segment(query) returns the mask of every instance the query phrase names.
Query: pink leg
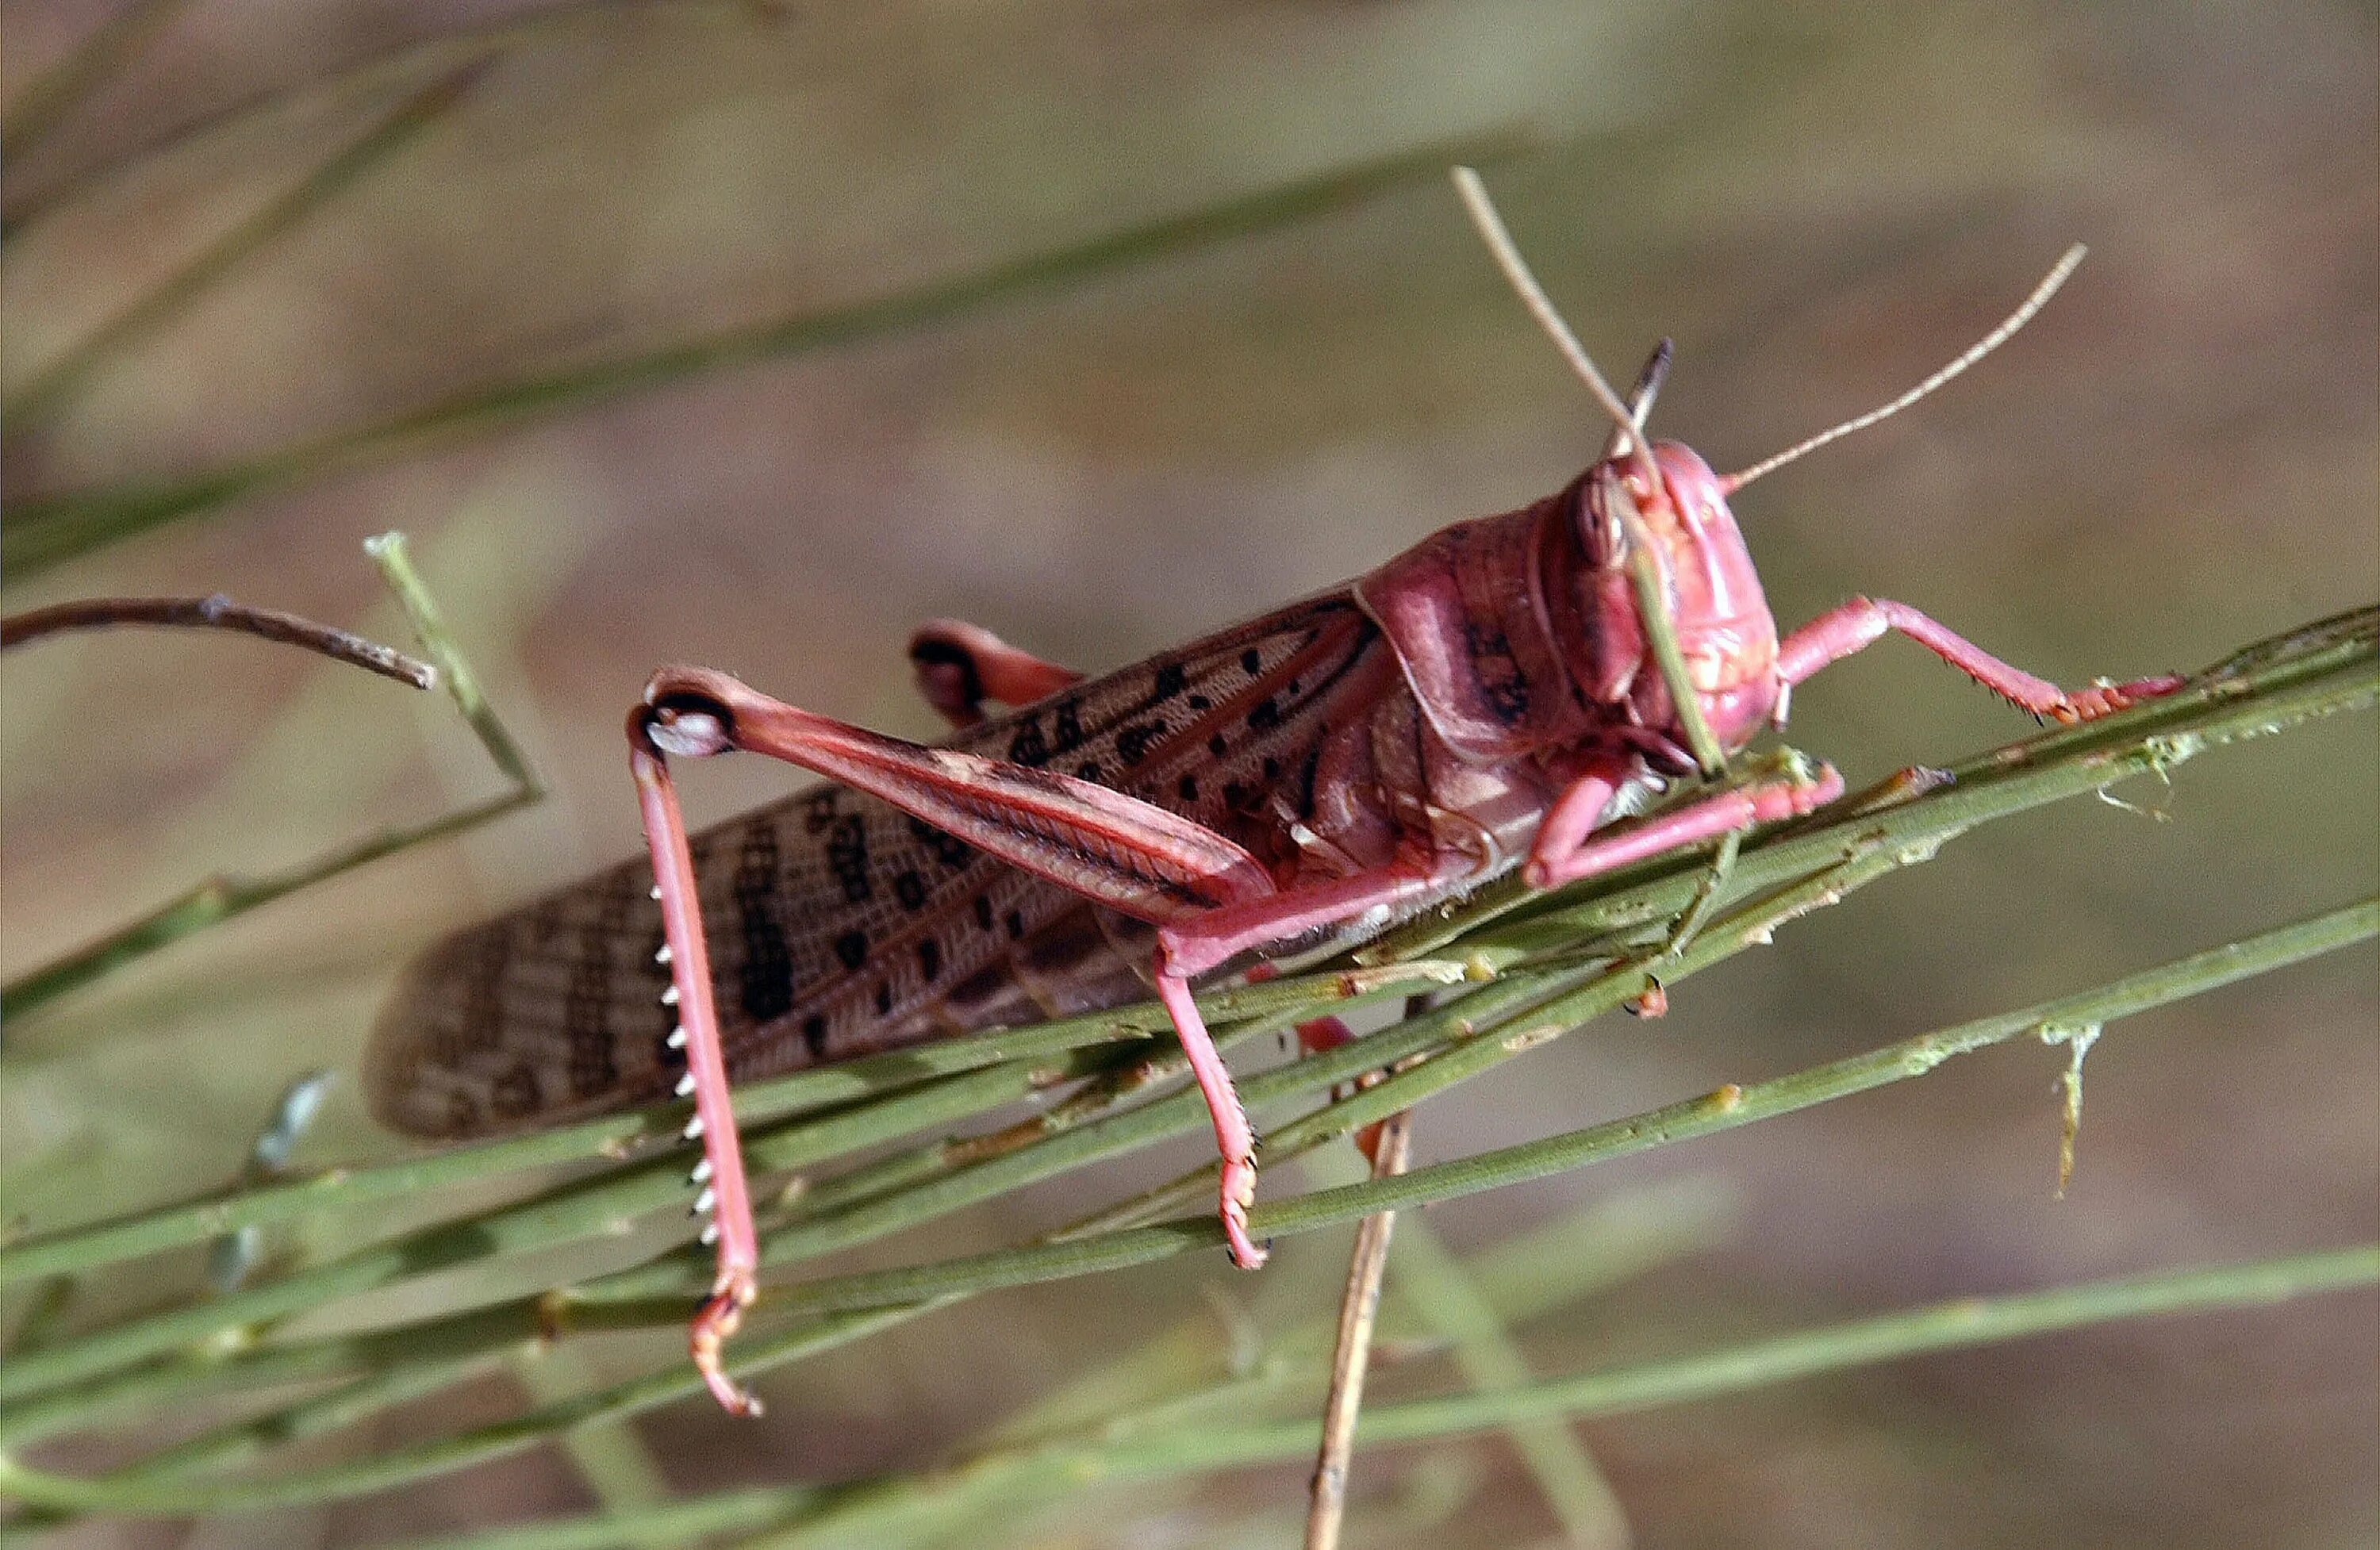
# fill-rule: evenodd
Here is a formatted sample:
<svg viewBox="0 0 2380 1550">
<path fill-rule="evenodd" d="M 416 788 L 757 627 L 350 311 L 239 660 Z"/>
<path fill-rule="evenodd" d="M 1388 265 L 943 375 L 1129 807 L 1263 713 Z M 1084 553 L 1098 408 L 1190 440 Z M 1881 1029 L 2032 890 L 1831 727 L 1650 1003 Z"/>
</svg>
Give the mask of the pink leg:
<svg viewBox="0 0 2380 1550">
<path fill-rule="evenodd" d="M 1104 904 L 1160 925 L 1219 904 L 1271 896 L 1272 876 L 1246 851 L 1201 825 L 1109 788 L 960 751 L 924 748 L 820 717 L 761 696 L 726 675 L 696 669 L 663 669 L 627 723 L 633 766 L 654 867 L 673 983 L 663 1000 L 678 1006 L 688 1070 L 685 1087 L 698 1105 L 686 1136 L 704 1140 L 706 1158 L 695 1176 L 717 1218 L 703 1236 L 719 1246 L 718 1277 L 689 1333 L 692 1356 L 711 1393 L 731 1411 L 752 1414 L 759 1406 L 723 1373 L 721 1349 L 755 1297 L 759 1251 L 728 1089 L 689 851 L 663 756 L 705 757 L 740 748 L 770 754 L 869 793 L 1002 859 Z M 1233 1244 L 1248 1250 L 1244 1214 L 1253 1181 L 1252 1139 L 1227 1074 L 1178 976 L 1168 1003 L 1215 1120 L 1219 1141 L 1247 1175 L 1227 1174 L 1226 1194 L 1241 1200 Z"/>
<path fill-rule="evenodd" d="M 1548 851 L 1543 831 L 1526 866 L 1525 878 L 1534 887 L 1549 888 L 1583 878 L 1728 832 L 1807 814 L 1841 794 L 1842 780 L 1831 766 L 1820 764 L 1814 779 L 1779 778 L 1717 793 L 1614 833 L 1585 841 L 1565 851 Z M 1592 775 L 1581 779 L 1580 787 L 1599 778 Z"/>
<path fill-rule="evenodd" d="M 1995 658 L 1914 609 L 1894 601 L 1857 598 L 1795 630 L 1779 647 L 1779 672 L 1788 685 L 1799 684 L 1833 662 L 1864 648 L 1889 630 L 1915 639 L 1972 679 L 2035 715 L 2067 722 L 2089 721 L 2180 688 L 2186 681 L 2175 675 L 2161 675 L 2112 685 L 2097 685 L 2071 696 L 2057 686 Z"/>
<path fill-rule="evenodd" d="M 1340 923 L 1429 888 L 1432 877 L 1417 871 L 1388 869 L 1224 906 L 1160 927 L 1154 967 L 1160 999 L 1171 1017 L 1210 1112 L 1222 1164 L 1220 1210 L 1233 1263 L 1246 1269 L 1263 1265 L 1267 1253 L 1247 1234 L 1246 1215 L 1255 1196 L 1255 1138 L 1234 1088 L 1188 990 L 1187 981 L 1245 951 L 1293 940 L 1320 927 Z"/>
<path fill-rule="evenodd" d="M 1562 792 L 1543 819 L 1532 848 L 1532 856 L 1524 866 L 1524 880 L 1532 888 L 1541 890 L 1554 886 L 1547 858 L 1566 856 L 1576 851 L 1599 824 L 1619 784 L 1621 772 L 1617 767 L 1591 766 Z"/>
<path fill-rule="evenodd" d="M 907 648 L 922 696 L 954 726 L 963 730 L 985 720 L 984 702 L 988 699 L 1011 707 L 1028 705 L 1081 681 L 1082 673 L 1041 660 L 1009 645 L 983 628 L 955 620 L 934 620 L 917 628 Z"/>
<path fill-rule="evenodd" d="M 694 1319 L 689 1335 L 690 1355 L 716 1400 L 732 1414 L 759 1415 L 762 1405 L 725 1374 L 721 1350 L 757 1295 L 758 1242 L 711 998 L 712 988 L 686 834 L 664 761 L 646 737 L 641 713 L 630 719 L 631 760 L 662 907 L 673 999 L 682 1020 L 671 1041 L 684 1049 L 697 1112 L 685 1134 L 704 1141 L 704 1157 L 693 1178 L 702 1191 L 697 1206 L 715 1213 L 702 1237 L 717 1245 L 717 1269 L 712 1292 Z"/>
</svg>

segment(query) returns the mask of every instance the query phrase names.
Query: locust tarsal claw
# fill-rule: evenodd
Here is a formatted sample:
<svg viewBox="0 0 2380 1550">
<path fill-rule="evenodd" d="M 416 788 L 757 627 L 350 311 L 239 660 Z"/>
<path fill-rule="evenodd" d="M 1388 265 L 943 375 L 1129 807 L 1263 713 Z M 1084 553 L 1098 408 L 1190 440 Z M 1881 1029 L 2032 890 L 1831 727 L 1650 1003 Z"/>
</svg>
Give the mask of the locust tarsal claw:
<svg viewBox="0 0 2380 1550">
<path fill-rule="evenodd" d="M 1247 1213 L 1254 1201 L 1257 1169 L 1253 1157 L 1244 1156 L 1223 1163 L 1220 1190 L 1220 1213 L 1233 1265 L 1243 1269 L 1259 1268 L 1269 1257 L 1268 1249 L 1253 1241 L 1247 1230 Z"/>
<path fill-rule="evenodd" d="M 2186 680 L 2177 675 L 2167 674 L 2119 684 L 2102 680 L 2077 695 L 2071 696 L 2050 710 L 2051 717 L 2061 724 L 2073 724 L 2089 721 L 2130 708 L 2144 700 L 2174 693 L 2185 685 Z"/>
<path fill-rule="evenodd" d="M 689 1336 L 689 1352 L 702 1379 L 718 1403 L 733 1415 L 758 1417 L 764 1412 L 761 1402 L 729 1377 L 721 1360 L 723 1344 L 739 1327 L 743 1312 L 757 1298 L 757 1286 L 748 1273 L 725 1277 L 694 1318 Z"/>
</svg>

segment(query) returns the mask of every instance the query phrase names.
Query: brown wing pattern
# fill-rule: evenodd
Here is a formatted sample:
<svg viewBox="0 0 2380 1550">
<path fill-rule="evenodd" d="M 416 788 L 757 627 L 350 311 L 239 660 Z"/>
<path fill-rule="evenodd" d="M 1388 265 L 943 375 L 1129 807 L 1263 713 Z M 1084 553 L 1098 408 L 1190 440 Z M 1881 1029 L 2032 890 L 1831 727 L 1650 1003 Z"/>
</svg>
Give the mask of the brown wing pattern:
<svg viewBox="0 0 2380 1550">
<path fill-rule="evenodd" d="M 692 847 L 731 1071 L 740 1079 L 892 1047 L 970 1028 L 1111 1004 L 1138 995 L 1141 951 L 1116 951 L 1123 923 L 1099 919 L 1072 893 L 1000 863 L 873 798 L 825 784 L 698 834 Z M 382 1120 L 414 1133 L 460 1136 L 553 1122 L 661 1097 L 675 1084 L 683 1059 L 665 1043 L 676 1019 L 659 1000 L 668 975 L 653 956 L 662 938 L 649 866 L 640 858 L 440 942 L 409 969 L 376 1029 L 366 1067 L 367 1092 Z M 1268 861 L 1287 854 L 1286 822 L 1305 814 L 1322 728 L 1359 709 L 1379 677 L 1359 670 L 1380 648 L 1376 630 L 1342 592 L 1302 603 L 1069 690 L 953 737 L 948 745 L 1066 773 L 1131 793 L 1221 830 Z"/>
</svg>

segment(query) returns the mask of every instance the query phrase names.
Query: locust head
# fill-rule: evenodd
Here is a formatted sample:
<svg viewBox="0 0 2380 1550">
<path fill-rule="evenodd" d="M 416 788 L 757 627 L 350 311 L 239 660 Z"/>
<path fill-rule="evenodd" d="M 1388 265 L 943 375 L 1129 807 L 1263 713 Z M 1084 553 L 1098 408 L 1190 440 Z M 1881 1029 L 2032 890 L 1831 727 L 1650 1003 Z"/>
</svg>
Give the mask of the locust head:
<svg viewBox="0 0 2380 1550">
<path fill-rule="evenodd" d="M 1585 561 L 1571 585 L 1577 605 L 1568 656 L 1572 681 L 1590 703 L 1627 708 L 1632 722 L 1682 745 L 1670 686 L 1654 658 L 1645 612 L 1648 600 L 1669 625 L 1703 720 L 1730 751 L 1743 745 L 1770 716 L 1782 687 L 1776 669 L 1778 636 L 1752 558 L 1727 502 L 1728 485 L 1694 452 L 1680 443 L 1658 441 L 1639 454 L 1625 437 L 1577 486 L 1578 548 Z M 1636 412 L 1650 404 L 1641 382 Z"/>
<path fill-rule="evenodd" d="M 1621 711 L 1631 741 L 1672 765 L 1683 757 L 1682 716 L 1672 699 L 1671 679 L 1691 695 L 1712 735 L 1729 752 L 1742 747 L 1766 721 L 1782 721 L 1790 687 L 1779 667 L 1778 635 L 1750 555 L 1728 503 L 1742 487 L 1826 444 L 1905 409 L 1964 371 L 2023 327 L 2084 256 L 2072 247 L 2017 309 L 1968 350 L 1892 401 L 1816 434 L 1742 471 L 1721 476 L 1684 445 L 1647 439 L 1643 428 L 1670 361 L 1670 344 L 1663 340 L 1625 400 L 1608 382 L 1528 270 L 1475 171 L 1456 168 L 1455 184 L 1480 234 L 1517 294 L 1609 417 L 1612 427 L 1602 458 L 1559 498 L 1570 519 L 1540 525 L 1533 578 L 1546 631 L 1585 709 Z M 1664 627 L 1678 648 L 1679 663 L 1664 670 L 1656 660 L 1654 635 Z"/>
</svg>

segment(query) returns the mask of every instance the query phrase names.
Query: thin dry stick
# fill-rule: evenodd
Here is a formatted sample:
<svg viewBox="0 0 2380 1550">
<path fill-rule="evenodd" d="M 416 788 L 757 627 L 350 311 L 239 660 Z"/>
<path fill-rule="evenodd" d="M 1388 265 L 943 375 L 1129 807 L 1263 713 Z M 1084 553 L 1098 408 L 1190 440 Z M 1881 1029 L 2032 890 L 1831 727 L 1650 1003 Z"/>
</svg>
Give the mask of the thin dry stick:
<svg viewBox="0 0 2380 1550">
<path fill-rule="evenodd" d="M 0 650 L 57 634 L 131 626 L 210 628 L 250 634 L 264 639 L 295 646 L 426 690 L 438 683 L 435 667 L 346 631 L 285 612 L 240 605 L 220 593 L 203 598 L 115 598 L 82 599 L 19 612 L 0 620 Z"/>
<path fill-rule="evenodd" d="M 1305 1542 L 1305 1550 L 1336 1550 L 1343 1520 L 1347 1473 L 1364 1388 L 1383 1277 L 1395 1220 L 1393 1211 L 1366 1217 L 1358 1227 L 1346 1290 L 1340 1311 L 1337 1339 Z M 1387 1118 L 1377 1132 L 1373 1151 L 1372 1178 L 1384 1179 L 1403 1173 L 1410 1158 L 1411 1114 L 1407 1109 Z"/>
<path fill-rule="evenodd" d="M 299 866 L 257 878 L 212 877 L 160 908 L 0 987 L 0 1022 L 6 1022 L 96 980 L 132 960 L 194 932 L 399 851 L 467 830 L 542 798 L 545 789 L 517 744 L 494 714 L 469 667 L 455 649 L 426 589 L 412 569 L 402 534 L 393 532 L 367 540 L 365 546 L 435 668 L 398 659 L 444 688 L 513 789 L 480 803 L 419 824 L 384 830 Z M 314 640 L 297 641 L 322 649 Z"/>
</svg>

